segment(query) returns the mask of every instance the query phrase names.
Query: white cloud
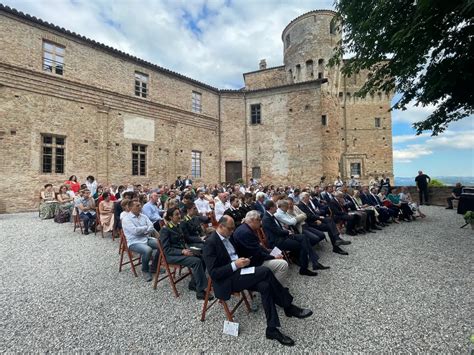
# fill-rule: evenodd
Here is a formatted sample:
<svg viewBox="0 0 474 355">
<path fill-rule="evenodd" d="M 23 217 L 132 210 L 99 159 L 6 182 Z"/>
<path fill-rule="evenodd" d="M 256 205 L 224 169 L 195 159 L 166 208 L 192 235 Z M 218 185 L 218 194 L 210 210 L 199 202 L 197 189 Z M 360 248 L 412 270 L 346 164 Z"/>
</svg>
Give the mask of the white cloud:
<svg viewBox="0 0 474 355">
<path fill-rule="evenodd" d="M 426 145 L 431 148 L 439 148 L 462 149 L 468 149 L 473 151 L 474 147 L 474 130 L 470 131 L 460 132 L 450 131 L 446 131 L 443 135 L 437 136 L 432 137 L 426 141 Z"/>
<path fill-rule="evenodd" d="M 418 135 L 418 136 L 414 134 L 408 135 L 401 135 L 393 136 L 392 140 L 393 144 L 397 144 L 409 142 L 417 140 L 420 140 L 430 136 L 430 134 L 426 133 L 425 133 Z"/>
<path fill-rule="evenodd" d="M 430 155 L 434 152 L 427 147 L 417 144 L 409 145 L 403 149 L 393 149 L 393 156 L 394 162 L 399 163 L 409 163 L 416 159 L 420 158 L 424 156 Z"/>
</svg>

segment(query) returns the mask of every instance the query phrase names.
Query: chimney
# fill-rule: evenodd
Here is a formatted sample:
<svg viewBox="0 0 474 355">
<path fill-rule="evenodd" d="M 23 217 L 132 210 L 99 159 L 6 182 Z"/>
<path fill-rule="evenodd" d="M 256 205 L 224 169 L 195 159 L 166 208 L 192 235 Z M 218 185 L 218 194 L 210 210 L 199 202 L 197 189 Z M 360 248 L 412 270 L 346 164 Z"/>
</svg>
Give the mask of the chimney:
<svg viewBox="0 0 474 355">
<path fill-rule="evenodd" d="M 267 68 L 266 59 L 261 59 L 259 65 L 260 70 L 266 69 Z"/>
</svg>

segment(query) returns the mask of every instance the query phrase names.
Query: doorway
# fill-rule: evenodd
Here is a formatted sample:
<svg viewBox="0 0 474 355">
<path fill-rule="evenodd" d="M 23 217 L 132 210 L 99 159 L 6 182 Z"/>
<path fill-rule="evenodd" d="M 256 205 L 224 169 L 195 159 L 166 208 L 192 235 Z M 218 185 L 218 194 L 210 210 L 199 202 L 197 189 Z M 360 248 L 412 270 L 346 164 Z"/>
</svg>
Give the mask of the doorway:
<svg viewBox="0 0 474 355">
<path fill-rule="evenodd" d="M 225 164 L 225 170 L 226 182 L 233 183 L 235 183 L 238 179 L 242 179 L 242 162 L 240 161 L 226 161 Z"/>
</svg>

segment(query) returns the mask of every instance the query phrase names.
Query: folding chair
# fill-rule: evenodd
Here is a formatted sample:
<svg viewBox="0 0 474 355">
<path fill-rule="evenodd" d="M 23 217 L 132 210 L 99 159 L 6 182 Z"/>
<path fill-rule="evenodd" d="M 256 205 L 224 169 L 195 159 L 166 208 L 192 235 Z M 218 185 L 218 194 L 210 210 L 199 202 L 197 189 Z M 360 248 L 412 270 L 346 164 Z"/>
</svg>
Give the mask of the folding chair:
<svg viewBox="0 0 474 355">
<path fill-rule="evenodd" d="M 157 267 L 157 271 L 153 279 L 153 289 L 157 290 L 156 289 L 159 282 L 167 278 L 169 279 L 172 288 L 174 293 L 175 297 L 180 297 L 176 287 L 176 284 L 186 278 L 187 276 L 192 275 L 191 269 L 188 266 L 188 271 L 183 275 L 181 274 L 182 266 L 178 264 L 172 264 L 167 262 L 163 247 L 160 239 L 157 239 L 158 242 L 159 254 L 160 252 Z M 162 265 L 165 270 L 165 275 L 160 278 L 160 272 Z M 170 269 L 173 268 L 173 271 Z M 175 274 L 178 272 L 178 275 Z"/>
<path fill-rule="evenodd" d="M 75 207 L 73 211 L 73 217 L 74 229 L 73 231 L 75 232 L 77 228 L 80 228 L 81 234 L 84 234 L 83 229 L 82 221 L 80 219 L 80 213 L 78 207 Z"/>
<path fill-rule="evenodd" d="M 141 265 L 141 255 L 137 256 L 139 257 L 134 257 L 132 251 L 128 248 L 126 239 L 122 229 L 120 229 L 119 232 L 120 241 L 119 250 L 120 257 L 119 268 L 119 272 L 121 272 L 124 265 L 130 264 L 131 268 L 132 271 L 135 277 L 138 277 L 135 267 Z M 128 261 L 124 261 L 124 256 L 126 253 L 128 257 Z"/>
<path fill-rule="evenodd" d="M 210 277 L 208 279 L 208 285 L 206 291 L 205 298 L 201 315 L 201 322 L 205 321 L 207 311 L 218 301 L 223 307 L 227 320 L 233 322 L 233 317 L 235 313 L 242 303 L 244 302 L 248 313 L 249 313 L 251 309 L 250 304 L 244 291 L 236 292 L 232 295 L 240 295 L 240 299 L 231 310 L 229 306 L 226 301 L 219 299 L 214 299 L 209 305 L 209 296 L 212 289 L 212 281 Z M 252 295 L 249 296 L 252 297 Z"/>
</svg>

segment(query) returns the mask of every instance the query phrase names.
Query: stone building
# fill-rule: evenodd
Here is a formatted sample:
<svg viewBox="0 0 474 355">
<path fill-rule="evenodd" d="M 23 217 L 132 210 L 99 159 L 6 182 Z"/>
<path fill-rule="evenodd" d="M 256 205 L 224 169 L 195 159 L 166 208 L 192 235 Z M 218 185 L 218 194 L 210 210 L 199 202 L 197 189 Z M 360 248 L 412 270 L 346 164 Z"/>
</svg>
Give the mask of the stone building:
<svg viewBox="0 0 474 355">
<path fill-rule="evenodd" d="M 0 152 L 0 176 L 3 186 L 0 196 L 0 211 L 12 212 L 36 208 L 41 185 L 50 182 L 58 186 L 74 173 L 82 181 L 89 175 L 94 175 L 99 182 L 120 184 L 129 183 L 151 184 L 172 183 L 178 175 L 190 175 L 197 181 L 212 183 L 223 181 L 247 180 L 253 176 L 272 183 L 316 183 L 323 174 L 331 181 L 339 174 L 344 178 L 357 174 L 363 179 L 384 173 L 393 178 L 390 105 L 391 97 L 381 94 L 363 99 L 353 96 L 364 81 L 366 72 L 350 78 L 341 76 L 339 68 L 328 68 L 327 63 L 341 35 L 331 21 L 336 13 L 326 10 L 311 11 L 293 20 L 283 31 L 284 65 L 267 69 L 265 60 L 260 61 L 258 70 L 244 74 L 245 88 L 238 90 L 222 90 L 145 61 L 8 7 L 0 5 Z"/>
</svg>

